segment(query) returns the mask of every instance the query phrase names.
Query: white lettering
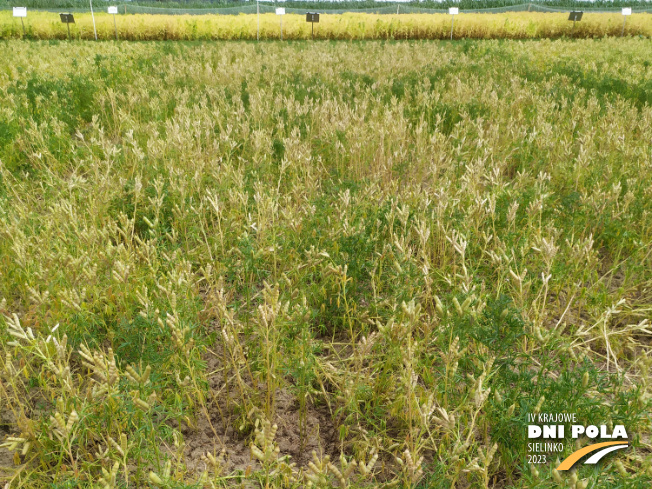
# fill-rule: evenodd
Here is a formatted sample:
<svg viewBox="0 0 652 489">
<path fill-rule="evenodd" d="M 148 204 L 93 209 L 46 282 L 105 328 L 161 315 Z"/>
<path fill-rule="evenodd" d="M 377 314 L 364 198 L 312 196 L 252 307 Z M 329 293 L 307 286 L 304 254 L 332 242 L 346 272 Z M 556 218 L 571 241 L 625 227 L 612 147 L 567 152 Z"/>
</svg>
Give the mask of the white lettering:
<svg viewBox="0 0 652 489">
<path fill-rule="evenodd" d="M 534 425 L 528 425 L 528 438 L 537 438 L 542 435 L 541 434 L 542 431 L 540 426 Z"/>
<path fill-rule="evenodd" d="M 554 425 L 544 425 L 543 428 L 543 438 L 555 438 L 556 436 L 556 426 Z"/>
<path fill-rule="evenodd" d="M 572 431 L 572 438 L 577 438 L 580 436 L 579 435 L 583 434 L 585 430 L 584 426 L 580 425 L 573 425 L 571 429 Z"/>
<path fill-rule="evenodd" d="M 615 438 L 628 438 L 625 428 L 623 425 L 617 425 L 614 427 L 614 431 L 612 437 Z"/>
<path fill-rule="evenodd" d="M 595 426 L 593 425 L 591 425 L 586 428 L 586 436 L 592 439 L 596 437 L 599 433 L 599 429 Z"/>
<path fill-rule="evenodd" d="M 606 425 L 600 425 L 600 434 L 601 438 L 611 438 L 613 437 L 609 434 L 608 434 Z"/>
</svg>

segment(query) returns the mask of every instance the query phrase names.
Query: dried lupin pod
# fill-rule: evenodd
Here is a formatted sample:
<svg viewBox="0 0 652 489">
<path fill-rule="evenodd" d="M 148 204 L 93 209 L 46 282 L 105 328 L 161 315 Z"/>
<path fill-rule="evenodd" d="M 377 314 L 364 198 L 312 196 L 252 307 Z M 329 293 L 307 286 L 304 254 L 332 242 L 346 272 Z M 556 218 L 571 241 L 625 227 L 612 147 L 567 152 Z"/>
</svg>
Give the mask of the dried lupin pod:
<svg viewBox="0 0 652 489">
<path fill-rule="evenodd" d="M 72 433 L 74 426 L 80 418 L 77 413 L 74 409 L 68 417 L 67 423 L 61 413 L 62 412 L 57 412 L 52 416 L 50 417 L 50 421 L 54 426 L 53 432 L 56 437 L 62 442 L 67 439 Z"/>
<path fill-rule="evenodd" d="M 17 376 L 18 372 L 13 364 L 13 359 L 11 354 L 8 350 L 6 353 L 5 360 L 5 370 L 8 375 L 8 378 L 12 378 Z"/>
<path fill-rule="evenodd" d="M 83 359 L 82 364 L 90 370 L 99 379 L 92 379 L 98 384 L 110 387 L 114 386 L 119 381 L 119 374 L 112 348 L 109 348 L 106 356 L 100 352 L 92 352 L 83 344 L 81 343 L 79 353 Z"/>
<path fill-rule="evenodd" d="M 187 356 L 188 356 L 194 347 L 195 342 L 194 338 L 186 339 L 190 332 L 190 328 L 179 326 L 179 319 L 176 313 L 172 315 L 168 314 L 166 316 L 165 322 L 160 318 L 157 320 L 160 326 L 163 327 L 168 326 L 171 331 L 174 343 L 178 351 Z"/>
<path fill-rule="evenodd" d="M 573 471 L 570 477 L 571 487 L 576 487 L 578 481 L 578 477 L 576 471 Z"/>
<path fill-rule="evenodd" d="M 0 444 L 0 448 L 5 448 L 10 451 L 14 451 L 18 449 L 21 444 L 23 445 L 22 451 L 21 451 L 24 456 L 28 451 L 31 443 L 24 437 L 8 436 L 2 444 Z"/>
<path fill-rule="evenodd" d="M 327 476 L 329 471 L 330 458 L 327 454 L 321 461 L 313 449 L 312 456 L 312 461 L 308 462 L 308 471 L 304 474 L 308 481 L 307 487 L 311 487 L 314 485 L 318 487 L 324 487 L 328 485 L 328 480 Z"/>
<path fill-rule="evenodd" d="M 442 302 L 438 296 L 434 294 L 434 299 L 436 304 L 435 308 L 439 315 L 443 317 L 446 315 L 446 310 Z"/>
<path fill-rule="evenodd" d="M 533 478 L 538 479 L 540 474 L 539 473 L 539 472 L 534 465 L 530 465 L 530 471 Z"/>
<path fill-rule="evenodd" d="M 149 481 L 153 484 L 159 486 L 163 484 L 163 480 L 154 472 L 150 470 L 148 477 Z"/>
<path fill-rule="evenodd" d="M 553 480 L 558 484 L 562 484 L 563 482 L 563 480 L 561 476 L 559 471 L 555 469 L 553 469 L 552 472 Z"/>
<path fill-rule="evenodd" d="M 36 339 L 30 327 L 25 330 L 22 326 L 18 317 L 14 312 L 11 317 L 4 316 L 8 327 L 8 332 L 10 335 L 18 340 L 25 340 L 30 343 Z M 7 343 L 8 345 L 15 346 L 19 346 L 19 343 L 16 341 L 12 341 Z"/>
<path fill-rule="evenodd" d="M 423 470 L 421 465 L 423 461 L 423 457 L 420 457 L 415 463 L 412 456 L 411 452 L 407 448 L 403 453 L 403 459 L 395 457 L 400 466 L 402 466 L 407 474 L 411 484 L 416 484 L 420 480 L 423 475 Z"/>
<path fill-rule="evenodd" d="M 250 445 L 252 456 L 260 461 L 263 465 L 268 465 L 277 460 L 280 449 L 274 442 L 274 440 L 278 428 L 277 424 L 271 425 L 270 421 L 266 419 L 262 421 L 262 427 L 256 426 L 255 442 Z M 256 425 L 259 424 L 257 420 Z"/>
<path fill-rule="evenodd" d="M 370 354 L 371 351 L 378 338 L 378 332 L 373 332 L 367 337 L 363 336 L 357 346 L 358 354 L 361 358 L 363 358 Z"/>
<path fill-rule="evenodd" d="M 590 480 L 586 479 L 576 483 L 575 488 L 576 489 L 586 489 L 588 486 L 589 481 Z"/>
<path fill-rule="evenodd" d="M 119 463 L 116 461 L 110 471 L 107 471 L 103 466 L 102 469 L 103 477 L 99 478 L 100 489 L 115 489 L 116 485 L 117 474 L 119 469 Z"/>
<path fill-rule="evenodd" d="M 156 472 L 150 471 L 148 475 L 148 480 L 153 484 L 157 486 L 164 485 L 170 479 L 171 469 L 172 464 L 171 460 L 167 460 L 163 470 L 163 473 L 160 477 Z"/>
<path fill-rule="evenodd" d="M 619 460 L 615 461 L 615 465 L 618 471 L 623 478 L 628 478 L 629 474 L 626 469 L 623 463 Z"/>
<path fill-rule="evenodd" d="M 207 452 L 201 455 L 201 459 L 206 465 L 210 467 L 214 474 L 218 475 L 222 473 L 225 464 L 226 456 L 226 449 L 223 448 L 217 456 L 213 453 Z"/>
<path fill-rule="evenodd" d="M 491 463 L 494 457 L 498 447 L 497 443 L 493 443 L 495 444 L 488 450 L 486 454 L 482 453 L 482 456 L 481 456 L 483 464 L 487 468 Z"/>
<path fill-rule="evenodd" d="M 495 402 L 502 403 L 503 401 L 503 399 L 498 389 L 497 388 L 494 392 L 494 399 L 497 401 Z"/>
<path fill-rule="evenodd" d="M 533 411 L 534 414 L 538 414 L 540 411 L 545 401 L 545 396 L 542 395 L 539 399 L 538 402 Z"/>
<path fill-rule="evenodd" d="M 487 363 L 483 371 L 483 372 L 477 380 L 472 390 L 475 405 L 478 409 L 482 407 L 486 401 L 491 392 L 491 388 L 484 389 L 483 383 L 488 373 L 492 368 L 494 359 L 492 357 Z"/>
<path fill-rule="evenodd" d="M 128 450 L 128 443 L 127 436 L 123 433 L 121 433 L 119 439 L 120 437 L 120 443 L 116 442 L 111 436 L 108 437 L 108 441 L 119 454 L 123 458 L 127 456 Z"/>
<path fill-rule="evenodd" d="M 135 404 L 138 409 L 144 412 L 148 412 L 150 409 L 150 405 L 145 401 L 139 398 L 135 398 L 134 401 Z"/>
<path fill-rule="evenodd" d="M 350 463 L 346 461 L 343 452 L 340 455 L 340 466 L 341 470 L 337 468 L 334 464 L 328 462 L 328 468 L 330 471 L 337 479 L 341 487 L 348 487 L 348 480 L 354 472 L 357 465 L 357 463 L 354 459 Z"/>
<path fill-rule="evenodd" d="M 95 453 L 95 458 L 99 460 L 103 460 L 107 458 L 109 454 L 109 448 L 108 446 L 102 451 L 101 446 Z"/>
<path fill-rule="evenodd" d="M 418 406 L 422 424 L 424 427 L 429 425 L 434 412 L 437 406 L 435 400 L 434 394 L 431 394 L 425 401 Z"/>
<path fill-rule="evenodd" d="M 145 385 L 149 383 L 149 379 L 151 372 L 151 366 L 147 365 L 144 372 L 142 374 L 138 374 L 132 366 L 128 365 L 125 370 L 125 376 L 133 382 L 141 385 Z"/>
<path fill-rule="evenodd" d="M 506 414 L 508 418 L 512 416 L 515 410 L 516 405 L 514 402 L 508 409 L 506 412 Z"/>
<path fill-rule="evenodd" d="M 454 305 L 455 309 L 458 314 L 458 315 L 462 316 L 464 312 L 457 298 L 455 297 L 453 297 L 452 301 Z"/>
<path fill-rule="evenodd" d="M 442 417 L 433 417 L 433 419 L 438 425 L 442 426 L 445 430 L 451 431 L 455 426 L 455 417 L 453 413 L 449 413 L 443 408 L 437 408 Z"/>
<path fill-rule="evenodd" d="M 371 474 L 371 472 L 378 458 L 378 454 L 377 449 L 373 448 L 370 454 L 371 456 L 368 463 L 364 464 L 364 460 L 358 460 L 358 465 L 360 473 L 362 476 L 366 477 Z M 420 462 L 417 463 L 420 464 Z"/>
</svg>

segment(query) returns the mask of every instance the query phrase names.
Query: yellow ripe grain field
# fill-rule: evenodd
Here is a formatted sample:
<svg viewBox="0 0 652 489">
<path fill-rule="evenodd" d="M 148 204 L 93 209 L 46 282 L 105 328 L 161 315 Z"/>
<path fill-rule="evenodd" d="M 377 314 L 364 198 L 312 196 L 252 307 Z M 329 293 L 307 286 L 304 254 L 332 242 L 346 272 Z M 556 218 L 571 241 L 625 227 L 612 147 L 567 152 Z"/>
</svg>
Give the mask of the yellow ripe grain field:
<svg viewBox="0 0 652 489">
<path fill-rule="evenodd" d="M 455 18 L 454 38 L 491 39 L 525 39 L 570 37 L 597 38 L 622 35 L 623 16 L 619 13 L 586 13 L 574 28 L 566 13 L 513 12 L 496 14 L 462 13 Z M 122 40 L 250 40 L 257 38 L 257 16 L 249 14 L 230 15 L 160 15 L 137 14 L 116 16 L 118 36 Z M 450 38 L 451 18 L 448 14 L 414 14 L 386 15 L 359 13 L 321 14 L 320 24 L 315 24 L 314 38 L 339 40 L 386 39 L 446 39 Z M 56 12 L 29 12 L 25 22 L 26 36 L 35 39 L 66 39 L 68 35 L 66 25 L 62 24 Z M 287 14 L 283 20 L 283 37 L 288 40 L 311 39 L 311 27 L 303 15 Z M 627 19 L 625 35 L 652 37 L 652 15 L 643 13 L 633 15 Z M 25 36 L 20 20 L 12 17 L 12 12 L 0 12 L 0 39 L 15 39 Z M 76 23 L 71 26 L 71 36 L 76 39 L 94 39 L 91 14 L 75 14 Z M 260 38 L 266 40 L 280 38 L 279 17 L 273 14 L 260 14 Z M 114 19 L 111 15 L 100 13 L 95 15 L 99 39 L 113 39 L 115 35 Z"/>
</svg>

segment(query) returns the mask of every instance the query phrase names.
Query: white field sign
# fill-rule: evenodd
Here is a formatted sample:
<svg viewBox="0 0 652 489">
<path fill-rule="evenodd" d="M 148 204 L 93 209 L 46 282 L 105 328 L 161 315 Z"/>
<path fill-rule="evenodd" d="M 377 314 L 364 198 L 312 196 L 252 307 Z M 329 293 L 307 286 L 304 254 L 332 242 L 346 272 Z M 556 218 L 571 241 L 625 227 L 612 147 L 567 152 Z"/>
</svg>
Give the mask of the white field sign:
<svg viewBox="0 0 652 489">
<path fill-rule="evenodd" d="M 621 32 L 621 37 L 623 37 L 625 33 L 625 28 L 627 16 L 631 16 L 632 12 L 631 8 L 622 8 L 623 22 L 623 24 Z"/>
<path fill-rule="evenodd" d="M 118 14 L 118 7 L 116 6 L 109 6 L 108 9 L 108 13 L 111 14 Z"/>
<path fill-rule="evenodd" d="M 25 7 L 13 7 L 13 17 L 20 17 L 22 18 L 27 17 L 27 8 Z"/>
<path fill-rule="evenodd" d="M 450 37 L 451 41 L 453 40 L 453 36 L 454 20 L 455 15 L 459 14 L 459 8 L 453 7 L 448 10 L 450 16 L 451 14 L 451 30 Z"/>
<path fill-rule="evenodd" d="M 281 42 L 283 39 L 282 19 L 283 17 L 281 16 L 285 15 L 285 8 L 276 8 L 275 13 L 279 16 L 280 26 L 280 36 Z"/>
</svg>

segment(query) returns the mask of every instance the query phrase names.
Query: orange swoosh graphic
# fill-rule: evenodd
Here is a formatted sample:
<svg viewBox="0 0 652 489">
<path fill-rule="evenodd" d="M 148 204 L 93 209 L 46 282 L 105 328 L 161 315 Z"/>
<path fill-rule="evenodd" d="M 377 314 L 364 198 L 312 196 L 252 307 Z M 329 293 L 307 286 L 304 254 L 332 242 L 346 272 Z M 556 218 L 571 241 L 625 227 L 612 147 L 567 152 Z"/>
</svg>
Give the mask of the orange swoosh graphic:
<svg viewBox="0 0 652 489">
<path fill-rule="evenodd" d="M 616 445 L 628 445 L 629 442 L 621 441 L 619 442 L 606 442 L 590 445 L 574 452 L 569 456 L 558 466 L 556 470 L 560 471 L 564 470 L 568 470 L 581 458 L 589 453 L 590 453 L 604 447 Z"/>
</svg>

